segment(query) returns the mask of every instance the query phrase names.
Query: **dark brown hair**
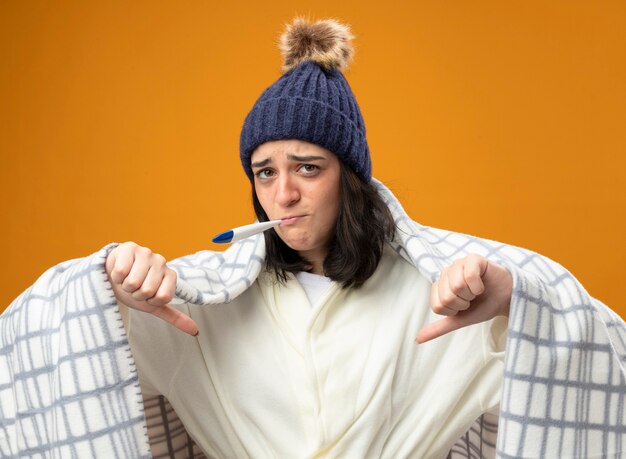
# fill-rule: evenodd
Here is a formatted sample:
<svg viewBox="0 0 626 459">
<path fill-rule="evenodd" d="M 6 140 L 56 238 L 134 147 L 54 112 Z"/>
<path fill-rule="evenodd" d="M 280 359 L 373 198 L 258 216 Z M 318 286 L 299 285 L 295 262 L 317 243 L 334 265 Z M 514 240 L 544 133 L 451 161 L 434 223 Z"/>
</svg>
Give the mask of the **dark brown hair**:
<svg viewBox="0 0 626 459">
<path fill-rule="evenodd" d="M 340 161 L 340 201 L 339 212 L 334 234 L 329 244 L 328 253 L 323 263 L 323 273 L 334 281 L 341 283 L 343 288 L 353 287 L 358 289 L 374 273 L 380 260 L 385 242 L 393 239 L 395 225 L 391 213 L 372 184 L 363 182 L 354 172 Z M 275 272 L 280 282 L 286 281 L 288 272 L 311 271 L 311 265 L 294 250 L 287 246 L 273 229 L 265 232 L 266 253 L 266 264 L 269 270 Z M 255 213 L 259 221 L 267 221 L 268 218 L 257 197 L 253 182 L 252 195 Z"/>
</svg>

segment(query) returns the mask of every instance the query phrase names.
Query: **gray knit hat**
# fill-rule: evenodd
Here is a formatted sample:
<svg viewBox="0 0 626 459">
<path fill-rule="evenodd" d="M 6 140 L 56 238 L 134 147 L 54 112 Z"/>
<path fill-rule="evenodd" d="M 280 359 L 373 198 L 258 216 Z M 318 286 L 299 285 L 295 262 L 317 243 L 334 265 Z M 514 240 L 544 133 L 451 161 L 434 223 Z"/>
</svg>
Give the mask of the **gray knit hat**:
<svg viewBox="0 0 626 459">
<path fill-rule="evenodd" d="M 245 171 L 252 182 L 251 157 L 254 150 L 263 143 L 271 140 L 296 139 L 307 141 L 323 147 L 334 153 L 364 181 L 369 182 L 371 178 L 371 162 L 363 117 L 348 83 L 342 73 L 354 53 L 350 43 L 352 36 L 348 27 L 333 20 L 326 20 L 310 23 L 298 18 L 289 26 L 281 38 L 281 49 L 285 60 L 284 73 L 277 81 L 263 92 L 245 119 L 240 139 L 240 157 Z"/>
</svg>

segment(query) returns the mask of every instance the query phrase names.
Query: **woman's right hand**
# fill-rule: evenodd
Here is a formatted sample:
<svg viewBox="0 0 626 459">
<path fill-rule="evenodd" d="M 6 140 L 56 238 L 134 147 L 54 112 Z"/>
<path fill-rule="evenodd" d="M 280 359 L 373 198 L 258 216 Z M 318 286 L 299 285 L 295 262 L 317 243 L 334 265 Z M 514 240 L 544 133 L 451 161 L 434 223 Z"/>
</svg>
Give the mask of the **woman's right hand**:
<svg viewBox="0 0 626 459">
<path fill-rule="evenodd" d="M 106 272 L 112 285 L 113 291 L 118 301 L 131 308 L 150 313 L 170 323 L 179 329 L 195 337 L 199 332 L 196 323 L 189 317 L 168 304 L 172 299 L 175 293 L 177 275 L 175 271 L 167 267 L 165 258 L 145 247 L 140 246 L 133 242 L 125 242 L 114 249 L 108 254 L 105 265 Z"/>
</svg>

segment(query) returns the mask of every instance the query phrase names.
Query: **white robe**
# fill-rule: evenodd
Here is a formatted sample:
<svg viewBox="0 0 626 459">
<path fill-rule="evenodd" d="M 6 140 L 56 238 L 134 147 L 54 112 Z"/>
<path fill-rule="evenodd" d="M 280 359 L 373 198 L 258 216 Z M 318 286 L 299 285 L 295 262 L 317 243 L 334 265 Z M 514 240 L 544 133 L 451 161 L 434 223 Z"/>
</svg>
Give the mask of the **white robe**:
<svg viewBox="0 0 626 459">
<path fill-rule="evenodd" d="M 180 308 L 197 322 L 201 334 L 192 338 L 155 317 L 131 309 L 128 331 L 144 392 L 165 395 L 196 442 L 210 457 L 301 458 L 326 457 L 365 458 L 442 458 L 480 415 L 498 408 L 501 389 L 506 322 L 504 318 L 462 329 L 428 343 L 417 346 L 414 340 L 417 331 L 437 318 L 428 305 L 431 282 L 388 247 L 375 274 L 359 289 L 344 290 L 334 281 L 312 310 L 301 284 L 291 275 L 285 286 L 278 283 L 265 271 L 253 285 L 230 303 L 209 308 L 187 304 Z"/>
</svg>

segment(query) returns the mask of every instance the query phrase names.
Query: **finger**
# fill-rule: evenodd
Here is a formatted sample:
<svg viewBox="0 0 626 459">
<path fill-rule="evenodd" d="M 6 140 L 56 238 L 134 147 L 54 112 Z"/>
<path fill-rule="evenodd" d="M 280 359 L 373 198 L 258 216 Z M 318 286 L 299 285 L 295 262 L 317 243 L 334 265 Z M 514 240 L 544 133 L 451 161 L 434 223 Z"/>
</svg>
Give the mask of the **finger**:
<svg viewBox="0 0 626 459">
<path fill-rule="evenodd" d="M 130 272 L 122 283 L 122 288 L 125 292 L 132 293 L 139 289 L 142 285 L 150 268 L 149 258 L 151 254 L 151 250 L 140 246 L 134 253 L 134 258 Z"/>
<path fill-rule="evenodd" d="M 165 275 L 165 272 L 161 266 L 155 265 L 150 266 L 145 278 L 139 289 L 135 290 L 131 295 L 132 298 L 138 301 L 142 301 L 152 297 L 157 293 Z M 159 305 L 154 306 L 160 306 L 168 302 L 166 302 Z"/>
<path fill-rule="evenodd" d="M 107 258 L 107 263 L 109 262 L 109 258 L 112 257 L 113 262 L 113 266 L 110 272 L 111 281 L 117 284 L 122 284 L 130 272 L 132 267 L 134 258 L 133 251 L 128 249 L 128 246 L 123 247 L 119 246 L 111 252 Z"/>
<path fill-rule="evenodd" d="M 443 270 L 438 283 L 438 290 L 439 302 L 442 307 L 455 312 L 467 309 L 470 305 L 469 302 L 459 297 L 451 290 L 449 277 L 452 271 L 460 268 L 457 266 L 452 266 Z M 433 310 L 437 311 L 433 307 Z"/>
<path fill-rule="evenodd" d="M 198 333 L 198 328 L 194 320 L 180 311 L 169 305 L 165 305 L 154 310 L 152 314 L 164 320 L 184 332 L 196 337 Z"/>
<path fill-rule="evenodd" d="M 471 254 L 466 257 L 466 261 L 464 265 L 464 277 L 468 287 L 474 296 L 478 296 L 484 292 L 485 288 L 482 278 L 487 269 L 489 263 L 487 259 L 475 254 Z"/>
<path fill-rule="evenodd" d="M 416 341 L 421 344 L 439 337 L 465 326 L 463 319 L 457 316 L 450 316 L 432 323 L 421 329 L 417 335 Z"/>
<path fill-rule="evenodd" d="M 151 305 L 156 306 L 163 306 L 171 301 L 175 293 L 177 275 L 175 271 L 169 268 L 166 268 L 166 271 L 160 286 L 158 290 L 153 297 L 147 299 L 146 302 Z"/>
<path fill-rule="evenodd" d="M 466 260 L 457 260 L 453 265 L 448 274 L 448 286 L 452 293 L 462 300 L 467 301 L 465 309 L 469 306 L 469 302 L 473 300 L 475 296 L 472 292 L 465 278 L 465 270 Z"/>
<path fill-rule="evenodd" d="M 431 295 L 430 302 L 431 308 L 436 314 L 450 316 L 448 315 L 453 315 L 458 312 L 442 305 L 439 296 L 439 288 L 438 283 L 441 282 L 441 279 L 431 286 Z"/>
</svg>

